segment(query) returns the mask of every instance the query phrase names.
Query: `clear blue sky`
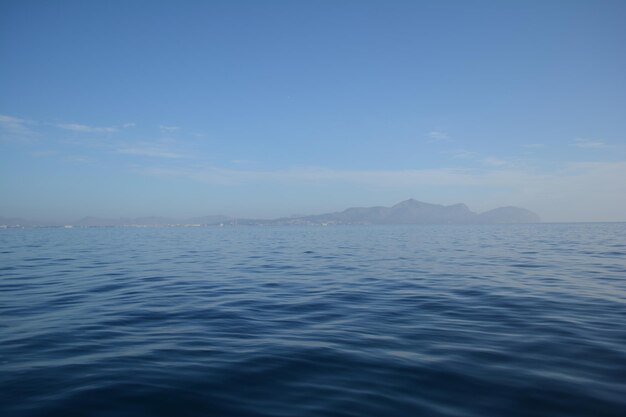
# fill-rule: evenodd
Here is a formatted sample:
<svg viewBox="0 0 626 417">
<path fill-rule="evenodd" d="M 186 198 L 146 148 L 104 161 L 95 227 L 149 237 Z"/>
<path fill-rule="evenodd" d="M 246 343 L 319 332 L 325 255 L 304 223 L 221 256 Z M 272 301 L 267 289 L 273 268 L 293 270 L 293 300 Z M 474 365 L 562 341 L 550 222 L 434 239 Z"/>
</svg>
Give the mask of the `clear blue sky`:
<svg viewBox="0 0 626 417">
<path fill-rule="evenodd" d="M 337 210 L 356 205 L 390 205 L 407 198 L 446 204 L 464 202 L 477 212 L 504 205 L 519 205 L 536 211 L 546 220 L 626 220 L 626 1 L 57 1 L 1 0 L 0 11 L 0 216 L 71 220 L 88 215 L 108 217 L 158 215 L 182 217 L 209 214 L 268 217 Z"/>
</svg>

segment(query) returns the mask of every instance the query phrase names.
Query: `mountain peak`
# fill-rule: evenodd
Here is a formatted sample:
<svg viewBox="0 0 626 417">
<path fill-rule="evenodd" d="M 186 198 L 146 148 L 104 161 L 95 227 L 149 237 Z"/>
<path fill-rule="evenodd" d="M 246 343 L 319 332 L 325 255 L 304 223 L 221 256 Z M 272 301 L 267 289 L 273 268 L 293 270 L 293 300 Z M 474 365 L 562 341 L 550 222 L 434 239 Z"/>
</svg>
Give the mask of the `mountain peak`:
<svg viewBox="0 0 626 417">
<path fill-rule="evenodd" d="M 415 206 L 426 205 L 429 203 L 425 203 L 411 198 L 406 200 L 405 200 L 398 203 L 391 207 L 395 208 L 404 207 Z"/>
</svg>

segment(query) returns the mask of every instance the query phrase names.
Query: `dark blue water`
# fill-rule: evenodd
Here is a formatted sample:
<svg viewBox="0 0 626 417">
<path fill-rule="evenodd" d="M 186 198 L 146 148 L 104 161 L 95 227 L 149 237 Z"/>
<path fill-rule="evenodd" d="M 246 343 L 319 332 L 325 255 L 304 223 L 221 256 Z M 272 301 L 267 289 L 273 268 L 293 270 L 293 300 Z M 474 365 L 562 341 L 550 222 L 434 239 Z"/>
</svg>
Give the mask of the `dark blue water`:
<svg viewBox="0 0 626 417">
<path fill-rule="evenodd" d="M 464 226 L 272 228 L 78 229 L 0 230 L 0 415 L 5 416 L 602 416 L 626 416 L 626 224 Z"/>
</svg>

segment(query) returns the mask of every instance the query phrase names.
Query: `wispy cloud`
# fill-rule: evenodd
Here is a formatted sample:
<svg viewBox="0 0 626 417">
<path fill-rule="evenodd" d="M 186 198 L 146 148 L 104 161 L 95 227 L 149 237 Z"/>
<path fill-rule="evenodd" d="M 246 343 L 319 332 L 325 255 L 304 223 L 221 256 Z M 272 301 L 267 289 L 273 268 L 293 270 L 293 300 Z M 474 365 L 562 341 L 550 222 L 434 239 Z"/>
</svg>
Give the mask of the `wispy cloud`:
<svg viewBox="0 0 626 417">
<path fill-rule="evenodd" d="M 176 126 L 172 126 L 160 125 L 158 126 L 161 131 L 165 133 L 172 133 L 180 130 L 181 128 Z"/>
<path fill-rule="evenodd" d="M 455 159 L 474 159 L 479 158 L 480 154 L 476 152 L 463 149 L 458 149 L 451 152 L 449 152 L 450 156 Z"/>
<path fill-rule="evenodd" d="M 45 150 L 41 151 L 37 151 L 29 153 L 33 157 L 39 158 L 55 156 L 59 154 L 59 152 L 55 150 Z"/>
<path fill-rule="evenodd" d="M 0 129 L 6 133 L 15 136 L 32 136 L 36 133 L 29 127 L 37 123 L 32 121 L 11 116 L 7 115 L 0 115 Z"/>
<path fill-rule="evenodd" d="M 486 166 L 494 167 L 498 167 L 503 166 L 509 164 L 509 161 L 493 156 L 484 155 L 478 152 L 462 149 L 458 149 L 451 152 L 445 152 L 455 159 L 470 161 L 474 161 L 482 164 Z"/>
<path fill-rule="evenodd" d="M 450 139 L 449 135 L 445 132 L 438 130 L 432 130 L 434 131 L 430 131 L 428 135 L 432 142 L 433 141 L 446 141 L 450 140 Z"/>
<path fill-rule="evenodd" d="M 231 160 L 230 162 L 237 165 L 243 165 L 250 164 L 251 162 L 250 160 L 242 159 L 233 159 L 235 160 Z"/>
<path fill-rule="evenodd" d="M 117 153 L 123 154 L 141 156 L 149 157 L 164 158 L 175 159 L 184 158 L 188 157 L 184 154 L 180 153 L 164 148 L 153 146 L 135 146 L 133 147 L 125 147 L 117 149 Z"/>
<path fill-rule="evenodd" d="M 535 167 L 527 166 L 512 166 L 498 161 L 492 168 L 450 168 L 387 170 L 344 170 L 319 167 L 306 167 L 271 170 L 257 170 L 226 168 L 213 166 L 202 166 L 163 168 L 159 167 L 141 167 L 141 172 L 152 175 L 182 177 L 209 183 L 218 184 L 276 183 L 341 182 L 387 187 L 426 186 L 508 187 L 513 188 L 543 187 L 552 184 L 555 188 L 568 181 L 573 191 L 581 178 L 594 178 L 601 182 L 608 179 L 610 184 L 622 184 L 618 186 L 626 192 L 626 162 L 589 162 L 567 163 L 549 171 L 544 170 L 540 171 Z"/>
<path fill-rule="evenodd" d="M 231 185 L 253 183 L 309 183 L 340 182 L 355 183 L 379 186 L 407 186 L 419 184 L 425 185 L 435 183 L 441 185 L 462 182 L 465 174 L 465 170 L 453 169 L 412 170 L 380 171 L 354 170 L 337 170 L 315 167 L 310 167 L 275 170 L 254 170 L 234 169 L 218 167 L 166 168 L 153 167 L 140 170 L 146 174 L 160 176 L 175 176 L 218 185 Z"/>
<path fill-rule="evenodd" d="M 74 123 L 66 123 L 62 124 L 58 124 L 57 127 L 67 130 L 76 132 L 85 133 L 110 133 L 117 132 L 119 129 L 115 127 L 97 127 Z"/>
<path fill-rule="evenodd" d="M 483 158 L 482 161 L 485 165 L 494 166 L 502 166 L 507 164 L 509 163 L 505 160 L 499 158 L 493 157 L 486 157 L 488 158 Z"/>
<path fill-rule="evenodd" d="M 72 155 L 65 155 L 64 160 L 68 162 L 75 163 L 85 164 L 86 163 L 92 163 L 93 161 L 90 157 L 83 155 L 76 155 L 70 154 Z"/>
<path fill-rule="evenodd" d="M 585 139 L 579 138 L 574 141 L 574 146 L 581 148 L 590 149 L 595 149 L 604 148 L 608 146 L 604 141 L 595 139 Z"/>
<path fill-rule="evenodd" d="M 236 169 L 208 166 L 210 167 L 192 167 L 164 168 L 154 167 L 141 169 L 143 173 L 152 175 L 181 177 L 214 184 L 283 183 L 308 183 L 341 182 L 386 187 L 429 186 L 496 186 L 519 185 L 540 177 L 540 175 L 525 171 L 513 169 L 492 169 L 488 170 L 449 168 L 426 169 L 386 170 L 340 170 L 318 167 L 308 167 L 274 170 L 254 170 Z"/>
<path fill-rule="evenodd" d="M 125 123 L 121 125 L 117 126 L 101 127 L 75 123 L 63 123 L 55 125 L 62 129 L 82 133 L 114 133 L 119 131 L 122 129 L 131 128 L 135 126 L 135 123 Z"/>
</svg>

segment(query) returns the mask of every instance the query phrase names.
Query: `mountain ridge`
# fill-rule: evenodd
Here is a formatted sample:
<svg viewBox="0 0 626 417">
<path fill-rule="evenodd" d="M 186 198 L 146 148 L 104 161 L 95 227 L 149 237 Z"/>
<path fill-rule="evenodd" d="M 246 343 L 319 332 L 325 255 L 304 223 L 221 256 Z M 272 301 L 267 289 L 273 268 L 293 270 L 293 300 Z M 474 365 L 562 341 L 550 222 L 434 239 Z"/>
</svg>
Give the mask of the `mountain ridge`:
<svg viewBox="0 0 626 417">
<path fill-rule="evenodd" d="M 283 223 L 292 223 L 296 222 L 314 224 L 477 224 L 500 223 L 536 223 L 542 221 L 536 213 L 526 209 L 512 206 L 501 207 L 481 213 L 476 213 L 470 210 L 465 204 L 461 203 L 446 205 L 428 203 L 409 198 L 390 207 L 379 206 L 369 207 L 352 207 L 339 212 L 308 216 L 304 216 L 296 219 L 278 219 L 274 222 Z"/>
<path fill-rule="evenodd" d="M 313 215 L 284 217 L 273 219 L 259 219 L 239 218 L 222 215 L 213 215 L 179 219 L 158 216 L 131 218 L 108 218 L 88 217 L 69 223 L 38 222 L 19 218 L 10 218 L 0 217 L 0 227 L 151 227 L 186 226 L 243 225 L 331 225 L 354 224 L 493 224 L 516 223 L 537 223 L 542 221 L 537 214 L 527 209 L 511 206 L 500 207 L 480 213 L 473 212 L 463 203 L 445 205 L 422 202 L 411 198 L 400 202 L 390 207 L 381 206 L 363 207 L 350 207 L 342 211 Z"/>
</svg>

